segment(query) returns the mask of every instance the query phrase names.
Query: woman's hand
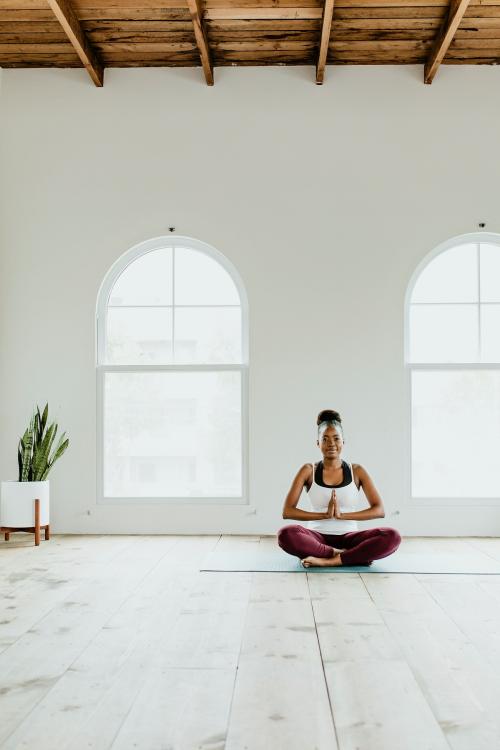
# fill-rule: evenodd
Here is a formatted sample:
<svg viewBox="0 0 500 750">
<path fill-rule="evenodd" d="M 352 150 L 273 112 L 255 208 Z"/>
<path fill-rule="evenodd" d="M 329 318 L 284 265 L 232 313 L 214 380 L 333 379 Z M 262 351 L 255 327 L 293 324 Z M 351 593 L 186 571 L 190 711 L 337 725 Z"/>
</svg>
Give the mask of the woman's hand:
<svg viewBox="0 0 500 750">
<path fill-rule="evenodd" d="M 331 498 L 329 502 L 327 513 L 327 518 L 332 518 L 341 519 L 342 517 L 336 495 L 336 491 L 334 489 L 332 492 Z"/>
</svg>

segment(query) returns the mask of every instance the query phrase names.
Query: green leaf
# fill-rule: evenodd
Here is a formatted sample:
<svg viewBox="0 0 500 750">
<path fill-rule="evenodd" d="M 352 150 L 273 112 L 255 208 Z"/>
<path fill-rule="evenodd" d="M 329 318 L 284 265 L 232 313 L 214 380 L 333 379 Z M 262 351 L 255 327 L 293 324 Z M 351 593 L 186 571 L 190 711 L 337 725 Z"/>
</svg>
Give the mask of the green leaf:
<svg viewBox="0 0 500 750">
<path fill-rule="evenodd" d="M 48 403 L 47 403 L 44 409 L 42 417 L 42 429 L 46 429 L 45 428 L 47 422 L 48 412 Z"/>
<path fill-rule="evenodd" d="M 60 444 L 54 454 L 52 460 L 48 463 L 46 471 L 44 472 L 43 479 L 47 478 L 48 473 L 52 466 L 58 458 L 63 455 L 69 444 L 69 439 L 67 439 L 62 443 Z"/>
<path fill-rule="evenodd" d="M 20 441 L 18 449 L 18 464 L 19 470 L 18 481 L 22 481 L 22 467 L 23 463 L 22 456 L 23 455 L 22 450 L 22 445 L 21 441 Z"/>
<path fill-rule="evenodd" d="M 35 431 L 34 446 L 39 443 L 42 437 L 43 430 L 41 426 L 41 418 L 38 406 L 37 408 L 37 412 L 35 418 Z"/>
<path fill-rule="evenodd" d="M 64 440 L 66 433 L 64 432 L 59 438 L 58 442 L 54 449 L 52 458 L 49 457 L 49 459 L 48 463 L 51 464 L 53 463 L 55 459 L 55 455 L 59 449 Z"/>
<path fill-rule="evenodd" d="M 32 451 L 33 441 L 34 425 L 35 419 L 33 414 L 29 427 L 25 433 L 23 440 L 24 451 L 21 476 L 21 481 L 30 481 L 31 467 Z"/>
<path fill-rule="evenodd" d="M 34 481 L 39 481 L 41 477 L 45 472 L 47 465 L 48 456 L 57 430 L 57 426 L 54 422 L 48 429 L 37 451 L 36 457 L 34 457 L 33 464 L 33 474 L 35 478 Z"/>
</svg>

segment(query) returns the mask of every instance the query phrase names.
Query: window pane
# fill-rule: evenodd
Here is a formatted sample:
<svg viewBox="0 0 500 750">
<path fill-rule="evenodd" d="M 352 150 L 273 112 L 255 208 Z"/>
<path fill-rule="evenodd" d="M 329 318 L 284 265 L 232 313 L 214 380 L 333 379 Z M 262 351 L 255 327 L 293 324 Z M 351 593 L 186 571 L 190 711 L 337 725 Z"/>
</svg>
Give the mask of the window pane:
<svg viewBox="0 0 500 750">
<path fill-rule="evenodd" d="M 184 248 L 175 248 L 175 303 L 181 305 L 239 305 L 240 301 L 237 289 L 229 273 L 213 258 L 198 251 Z"/>
<path fill-rule="evenodd" d="M 411 302 L 478 302 L 478 277 L 477 244 L 466 244 L 446 251 L 437 256 L 424 268 L 415 285 L 412 296 Z"/>
<path fill-rule="evenodd" d="M 453 362 L 474 362 L 478 360 L 478 307 L 474 305 L 448 305 L 410 305 L 410 362 L 434 362 L 438 363 Z"/>
<path fill-rule="evenodd" d="M 149 252 L 130 263 L 118 278 L 111 292 L 109 305 L 153 305 L 157 304 L 172 305 L 172 248 L 166 248 Z"/>
<path fill-rule="evenodd" d="M 480 247 L 481 257 L 481 300 L 484 302 L 500 302 L 500 245 L 485 244 L 481 243 Z"/>
<path fill-rule="evenodd" d="M 412 495 L 416 497 L 500 497 L 500 473 L 498 469 L 500 450 L 500 371 L 467 371 L 413 372 L 412 377 Z"/>
<path fill-rule="evenodd" d="M 167 364 L 172 362 L 172 308 L 144 308 L 108 307 L 107 323 L 106 362 L 110 364 Z"/>
<path fill-rule="evenodd" d="M 500 362 L 500 305 L 481 305 L 481 338 L 482 362 Z"/>
<path fill-rule="evenodd" d="M 241 313 L 240 308 L 175 308 L 175 363 L 232 363 L 241 362 Z"/>
<path fill-rule="evenodd" d="M 240 497 L 242 493 L 241 442 L 241 374 L 237 372 L 143 372 L 139 373 L 106 373 L 104 405 L 104 493 L 106 497 Z"/>
</svg>

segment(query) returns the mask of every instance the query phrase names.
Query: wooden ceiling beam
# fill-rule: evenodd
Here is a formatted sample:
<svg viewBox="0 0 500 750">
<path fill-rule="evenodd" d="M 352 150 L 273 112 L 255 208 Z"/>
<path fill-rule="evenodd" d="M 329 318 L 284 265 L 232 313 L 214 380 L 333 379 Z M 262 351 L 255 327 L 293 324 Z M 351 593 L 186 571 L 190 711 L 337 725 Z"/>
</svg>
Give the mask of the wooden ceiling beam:
<svg viewBox="0 0 500 750">
<path fill-rule="evenodd" d="M 214 85 L 213 66 L 211 60 L 210 50 L 202 19 L 202 11 L 200 5 L 200 0 L 187 0 L 188 5 L 194 29 L 195 36 L 199 51 L 207 85 L 211 86 Z"/>
<path fill-rule="evenodd" d="M 206 10 L 203 15 L 205 20 L 241 20 L 245 21 L 258 20 L 314 20 L 322 18 L 322 9 L 313 7 L 300 8 L 296 7 L 248 7 L 244 8 L 236 7 L 218 8 L 210 8 Z"/>
<path fill-rule="evenodd" d="M 430 54 L 424 68 L 424 83 L 431 84 L 440 64 L 447 52 L 457 30 L 471 0 L 451 0 L 448 14 L 439 31 Z"/>
<path fill-rule="evenodd" d="M 79 21 L 68 0 L 48 0 L 49 5 L 62 27 L 80 59 L 96 86 L 103 87 L 103 82 L 104 68 L 97 55 L 97 54 L 88 41 Z"/>
<path fill-rule="evenodd" d="M 334 0 L 324 0 L 323 16 L 322 21 L 322 27 L 318 60 L 316 68 L 316 84 L 322 84 L 324 79 L 324 73 L 329 46 L 332 22 L 334 5 Z"/>
</svg>

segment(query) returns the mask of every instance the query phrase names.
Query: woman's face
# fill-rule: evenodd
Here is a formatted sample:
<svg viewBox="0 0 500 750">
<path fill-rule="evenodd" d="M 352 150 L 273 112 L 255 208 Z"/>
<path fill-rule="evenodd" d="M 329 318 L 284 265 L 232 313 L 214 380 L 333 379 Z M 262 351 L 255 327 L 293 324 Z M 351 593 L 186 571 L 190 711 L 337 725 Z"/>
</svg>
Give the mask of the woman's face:
<svg viewBox="0 0 500 750">
<path fill-rule="evenodd" d="M 320 436 L 319 440 L 317 442 L 318 446 L 319 446 L 324 458 L 333 459 L 337 458 L 340 456 L 343 446 L 343 440 L 341 432 L 334 427 L 327 427 Z"/>
</svg>

